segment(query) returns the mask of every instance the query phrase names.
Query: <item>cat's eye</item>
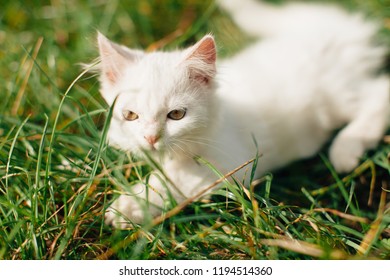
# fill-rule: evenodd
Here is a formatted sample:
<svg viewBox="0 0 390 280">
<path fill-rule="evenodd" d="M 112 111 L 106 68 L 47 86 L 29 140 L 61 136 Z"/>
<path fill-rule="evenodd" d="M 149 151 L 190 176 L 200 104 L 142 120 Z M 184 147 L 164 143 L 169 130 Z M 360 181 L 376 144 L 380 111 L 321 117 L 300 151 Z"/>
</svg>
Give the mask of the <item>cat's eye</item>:
<svg viewBox="0 0 390 280">
<path fill-rule="evenodd" d="M 178 110 L 173 110 L 169 112 L 167 116 L 169 119 L 176 120 L 181 120 L 186 114 L 186 109 L 176 109 Z"/>
<path fill-rule="evenodd" d="M 133 121 L 137 119 L 138 119 L 139 116 L 135 113 L 133 111 L 127 110 L 123 110 L 122 114 L 123 114 L 124 119 L 128 121 Z"/>
</svg>

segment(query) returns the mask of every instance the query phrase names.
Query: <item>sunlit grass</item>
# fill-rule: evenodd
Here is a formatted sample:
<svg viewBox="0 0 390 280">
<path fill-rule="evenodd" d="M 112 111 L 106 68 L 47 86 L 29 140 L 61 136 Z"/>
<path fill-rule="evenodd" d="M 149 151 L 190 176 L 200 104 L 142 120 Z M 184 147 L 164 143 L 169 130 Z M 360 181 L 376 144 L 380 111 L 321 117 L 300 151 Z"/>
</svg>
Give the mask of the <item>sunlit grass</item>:
<svg viewBox="0 0 390 280">
<path fill-rule="evenodd" d="M 135 1 L 128 5 L 118 1 L 56 1 L 22 2 L 10 1 L 0 9 L 0 140 L 0 259 L 93 259 L 97 258 L 150 259 L 316 259 L 372 258 L 388 259 L 390 255 L 390 218 L 387 194 L 390 169 L 389 159 L 390 147 L 388 138 L 374 151 L 367 154 L 359 167 L 350 174 L 337 175 L 328 162 L 325 149 L 322 156 L 292 165 L 280 171 L 266 175 L 246 189 L 239 180 L 225 180 L 222 187 L 214 190 L 211 198 L 200 202 L 187 201 L 181 205 L 172 200 L 167 202 L 168 214 L 151 220 L 147 224 L 125 231 L 116 230 L 104 225 L 104 211 L 120 189 L 131 188 L 140 175 L 147 175 L 151 168 L 127 154 L 107 146 L 104 141 L 110 115 L 110 110 L 99 96 L 96 78 L 83 73 L 78 63 L 92 61 L 96 55 L 95 42 L 96 28 L 111 38 L 130 46 L 151 49 L 162 47 L 169 49 L 190 44 L 206 33 L 212 32 L 217 39 L 221 56 L 232 54 L 252 40 L 240 32 L 234 24 L 209 1 L 165 1 Z M 342 1 L 350 7 L 363 9 L 369 14 L 379 17 L 390 17 L 389 1 Z M 388 29 L 384 28 L 382 34 L 385 39 L 389 38 Z"/>
</svg>

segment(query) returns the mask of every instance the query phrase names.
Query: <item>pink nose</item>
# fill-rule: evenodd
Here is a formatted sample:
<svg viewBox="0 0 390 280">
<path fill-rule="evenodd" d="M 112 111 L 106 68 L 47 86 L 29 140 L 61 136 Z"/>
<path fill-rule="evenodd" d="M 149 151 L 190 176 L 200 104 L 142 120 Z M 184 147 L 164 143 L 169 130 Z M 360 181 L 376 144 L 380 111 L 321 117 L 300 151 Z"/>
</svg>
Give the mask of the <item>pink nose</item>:
<svg viewBox="0 0 390 280">
<path fill-rule="evenodd" d="M 160 137 L 161 136 L 156 135 L 152 135 L 150 136 L 144 136 L 144 137 L 149 144 L 153 146 L 157 143 Z"/>
</svg>

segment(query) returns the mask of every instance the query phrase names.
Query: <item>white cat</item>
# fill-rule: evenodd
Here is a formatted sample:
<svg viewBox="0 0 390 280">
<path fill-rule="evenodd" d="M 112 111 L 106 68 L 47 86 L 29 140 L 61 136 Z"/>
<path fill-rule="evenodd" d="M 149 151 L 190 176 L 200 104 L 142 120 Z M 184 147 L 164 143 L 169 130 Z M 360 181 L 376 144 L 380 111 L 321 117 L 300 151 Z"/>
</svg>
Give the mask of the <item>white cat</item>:
<svg viewBox="0 0 390 280">
<path fill-rule="evenodd" d="M 166 175 L 175 186 L 165 182 L 158 173 L 149 177 L 148 188 L 140 182 L 131 188 L 132 193 L 123 193 L 110 207 L 106 213 L 106 222 L 120 228 L 126 228 L 130 222 L 143 223 L 146 213 L 152 217 L 161 214 L 168 190 L 178 202 L 193 196 L 216 180 L 217 176 L 207 167 L 197 162 L 194 157 L 199 156 L 210 162 L 224 174 L 257 155 L 255 141 L 262 156 L 259 160 L 256 177 L 285 165 L 294 160 L 311 156 L 316 153 L 336 129 L 340 129 L 330 148 L 330 160 L 338 172 L 347 172 L 356 167 L 365 150 L 375 147 L 386 130 L 389 113 L 389 77 L 377 72 L 384 60 L 386 49 L 372 42 L 377 30 L 377 25 L 364 19 L 362 15 L 350 14 L 338 8 L 324 5 L 292 4 L 276 7 L 253 0 L 222 0 L 218 3 L 230 13 L 243 30 L 262 39 L 233 57 L 216 63 L 216 46 L 212 35 L 207 35 L 193 46 L 183 50 L 147 53 L 115 44 L 99 33 L 98 40 L 101 62 L 99 66 L 102 95 L 110 106 L 116 100 L 108 136 L 110 144 L 139 155 L 146 151 L 160 163 Z M 246 175 L 244 170 L 236 176 L 241 179 Z"/>
</svg>

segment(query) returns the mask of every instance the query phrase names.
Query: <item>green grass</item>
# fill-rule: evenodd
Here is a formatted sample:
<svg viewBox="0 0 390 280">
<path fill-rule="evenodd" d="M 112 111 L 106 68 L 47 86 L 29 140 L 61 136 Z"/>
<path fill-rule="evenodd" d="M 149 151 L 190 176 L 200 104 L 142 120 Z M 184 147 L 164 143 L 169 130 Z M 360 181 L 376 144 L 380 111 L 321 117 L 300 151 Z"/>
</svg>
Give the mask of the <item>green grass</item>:
<svg viewBox="0 0 390 280">
<path fill-rule="evenodd" d="M 0 8 L 0 162 L 0 259 L 242 259 L 390 259 L 390 224 L 389 200 L 386 196 L 389 185 L 389 139 L 364 157 L 360 166 L 352 174 L 339 175 L 334 172 L 327 159 L 325 149 L 321 155 L 267 175 L 250 189 L 243 188 L 240 182 L 226 182 L 222 188 L 214 192 L 211 200 L 178 205 L 172 200 L 167 205 L 174 209 L 169 218 L 152 220 L 144 226 L 125 231 L 114 230 L 104 224 L 103 215 L 117 189 L 130 187 L 140 174 L 145 175 L 151 170 L 141 162 L 135 162 L 130 156 L 106 146 L 104 137 L 110 112 L 98 93 L 98 85 L 95 77 L 83 75 L 78 63 L 91 61 L 96 57 L 95 38 L 97 28 L 111 38 L 129 46 L 152 49 L 158 47 L 173 48 L 190 44 L 206 33 L 213 32 L 219 44 L 221 56 L 232 54 L 250 41 L 231 21 L 228 16 L 216 9 L 211 1 L 175 0 L 153 1 L 143 1 L 64 1 L 9 1 Z M 390 0 L 345 0 L 340 2 L 353 9 L 361 9 L 369 15 L 390 20 Z M 384 27 L 381 35 L 384 40 L 390 40 L 390 30 Z"/>
</svg>

